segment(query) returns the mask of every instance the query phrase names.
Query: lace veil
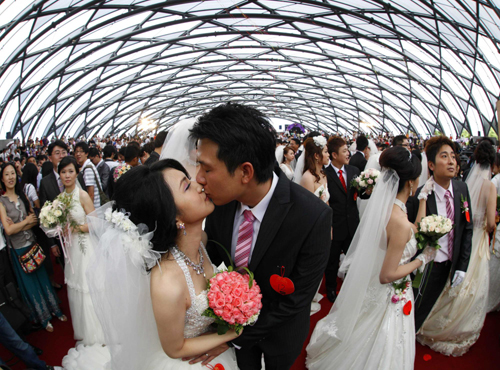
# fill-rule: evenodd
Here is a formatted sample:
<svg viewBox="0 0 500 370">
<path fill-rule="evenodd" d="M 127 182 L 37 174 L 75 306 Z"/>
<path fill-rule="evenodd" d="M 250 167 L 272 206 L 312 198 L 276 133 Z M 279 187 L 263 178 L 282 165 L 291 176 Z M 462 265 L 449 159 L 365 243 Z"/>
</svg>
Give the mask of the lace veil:
<svg viewBox="0 0 500 370">
<path fill-rule="evenodd" d="M 422 158 L 421 164 L 422 166 L 422 170 L 421 174 L 419 178 L 419 182 L 418 187 L 419 187 L 423 186 L 428 179 L 429 177 L 428 162 L 427 157 L 425 152 L 424 150 L 421 154 Z"/>
<path fill-rule="evenodd" d="M 305 148 L 297 160 L 296 166 L 294 172 L 294 177 L 293 181 L 298 184 L 300 185 L 301 180 L 304 172 L 305 158 Z"/>
<path fill-rule="evenodd" d="M 348 348 L 348 342 L 357 321 L 367 310 L 375 310 L 374 305 L 370 303 L 373 298 L 379 300 L 385 296 L 385 286 L 380 284 L 379 277 L 387 248 L 387 238 L 386 227 L 390 218 L 397 193 L 399 178 L 395 170 L 383 168 L 378 181 L 371 196 L 345 258 L 340 268 L 339 273 L 349 271 L 344 282 L 341 290 L 329 314 L 318 322 L 307 348 L 308 358 L 312 361 L 319 359 L 329 353 L 333 347 L 339 348 L 339 353 Z M 365 325 L 378 325 L 378 323 L 365 322 Z M 365 332 L 370 333 L 371 329 L 367 327 Z"/>
<path fill-rule="evenodd" d="M 160 159 L 165 159 L 169 158 L 177 160 L 186 168 L 192 179 L 196 178 L 197 169 L 196 162 L 196 144 L 195 140 L 189 138 L 190 133 L 189 130 L 193 127 L 196 122 L 196 118 L 189 118 L 178 122 L 170 128 L 161 152 Z"/>
<path fill-rule="evenodd" d="M 487 164 L 475 164 L 466 180 L 466 183 L 468 187 L 470 196 L 470 203 L 473 219 L 474 228 L 482 228 L 483 226 L 486 215 L 486 210 L 490 188 L 491 172 L 491 167 Z"/>
<path fill-rule="evenodd" d="M 106 365 L 109 370 L 135 370 L 144 368 L 154 352 L 162 350 L 154 317 L 150 293 L 150 278 L 145 269 L 154 266 L 160 254 L 151 250 L 150 241 L 154 233 L 145 233 L 145 225 L 135 226 L 123 212 L 112 212 L 113 202 L 109 202 L 87 216 L 91 241 L 96 248 L 86 273 L 90 292 L 95 310 L 103 329 L 106 343 L 111 355 L 111 362 Z"/>
<path fill-rule="evenodd" d="M 279 165 L 281 164 L 283 160 L 284 150 L 285 146 L 281 145 L 278 145 L 275 151 L 275 157 L 278 164 Z"/>
</svg>

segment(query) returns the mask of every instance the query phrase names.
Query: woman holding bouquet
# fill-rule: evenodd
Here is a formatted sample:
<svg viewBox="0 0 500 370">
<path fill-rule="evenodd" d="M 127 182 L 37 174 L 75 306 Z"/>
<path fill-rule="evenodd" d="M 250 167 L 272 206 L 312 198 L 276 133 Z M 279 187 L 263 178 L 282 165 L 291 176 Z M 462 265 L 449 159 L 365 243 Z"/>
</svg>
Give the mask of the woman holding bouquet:
<svg viewBox="0 0 500 370">
<path fill-rule="evenodd" d="M 86 215 L 94 211 L 94 204 L 87 192 L 77 186 L 78 166 L 75 157 L 67 156 L 62 159 L 58 166 L 58 171 L 65 190 L 61 196 L 68 196 L 72 198 L 70 213 L 70 219 L 75 225 L 70 235 L 71 239 L 70 244 L 67 249 L 70 261 L 65 264 L 65 280 L 68 290 L 68 296 L 75 339 L 85 345 L 104 344 L 104 335 L 92 303 L 85 273 L 94 249 L 89 237 Z"/>
<path fill-rule="evenodd" d="M 459 356 L 463 355 L 478 339 L 483 326 L 487 310 L 489 283 L 489 232 L 494 231 L 497 192 L 496 188 L 490 180 L 492 168 L 495 158 L 495 151 L 491 143 L 486 139 L 479 143 L 474 152 L 475 164 L 467 178 L 466 183 L 469 189 L 471 202 L 460 201 L 463 213 L 469 212 L 468 208 L 471 207 L 473 226 L 472 243 L 469 264 L 462 284 L 456 285 L 448 279 L 445 287 L 422 326 L 417 339 L 420 343 L 427 345 L 432 349 L 446 355 Z"/>
<path fill-rule="evenodd" d="M 367 369 L 406 370 L 413 369 L 415 353 L 415 340 L 413 310 L 413 296 L 409 274 L 434 258 L 435 250 L 429 247 L 416 259 L 411 261 L 417 250 L 417 243 L 415 237 L 416 227 L 407 219 L 405 203 L 416 187 L 421 170 L 421 162 L 404 147 L 394 147 L 384 151 L 379 158 L 382 169 L 363 217 L 358 227 L 340 270 L 348 273 L 337 298 L 329 314 L 317 324 L 307 348 L 308 355 L 306 363 L 309 370 L 348 369 Z"/>
<path fill-rule="evenodd" d="M 140 166 L 131 169 L 116 182 L 113 202 L 101 207 L 88 217 L 91 237 L 96 243 L 96 251 L 87 272 L 89 286 L 98 317 L 103 324 L 107 347 L 80 347 L 71 350 L 63 360 L 63 367 L 68 370 L 85 369 L 100 370 L 105 368 L 105 363 L 111 361 L 111 368 L 123 370 L 200 370 L 208 368 L 214 369 L 237 370 L 236 358 L 232 349 L 215 358 L 205 355 L 210 350 L 236 338 L 238 334 L 233 329 L 222 335 L 211 333 L 212 318 L 202 315 L 208 306 L 207 291 L 207 281 L 212 277 L 215 270 L 204 247 L 208 239 L 202 229 L 202 222 L 214 209 L 214 205 L 203 191 L 202 186 L 189 179 L 188 173 L 180 163 L 171 159 L 157 161 L 152 167 Z M 203 356 L 204 362 L 192 365 L 181 358 Z"/>
<path fill-rule="evenodd" d="M 54 331 L 50 321 L 53 315 L 63 321 L 68 320 L 61 311 L 58 304 L 58 298 L 51 284 L 44 264 L 42 264 L 32 272 L 28 273 L 22 267 L 20 259 L 37 246 L 36 240 L 32 230 L 38 221 L 28 200 L 24 194 L 17 179 L 16 169 L 12 163 L 7 163 L 2 166 L 0 173 L 1 184 L 5 194 L 0 197 L 0 218 L 7 236 L 13 267 L 23 299 L 30 309 L 32 314 L 31 319 L 50 332 Z"/>
</svg>

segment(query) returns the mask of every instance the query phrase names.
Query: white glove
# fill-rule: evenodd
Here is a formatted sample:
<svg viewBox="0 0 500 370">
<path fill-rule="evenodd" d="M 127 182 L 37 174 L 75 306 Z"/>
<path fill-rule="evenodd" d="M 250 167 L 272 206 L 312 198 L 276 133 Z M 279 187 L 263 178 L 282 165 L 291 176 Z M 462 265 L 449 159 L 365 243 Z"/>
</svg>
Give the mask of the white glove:
<svg viewBox="0 0 500 370">
<path fill-rule="evenodd" d="M 431 176 L 426 182 L 420 192 L 418 196 L 418 200 L 424 199 L 427 200 L 429 194 L 433 192 L 435 188 L 435 182 L 433 176 Z"/>
<path fill-rule="evenodd" d="M 451 287 L 453 288 L 461 284 L 463 281 L 465 277 L 466 273 L 462 271 L 458 270 L 455 273 L 453 278 Z"/>
<path fill-rule="evenodd" d="M 437 249 L 433 247 L 428 246 L 423 250 L 424 251 L 415 258 L 418 259 L 422 261 L 422 265 L 417 269 L 421 272 L 423 272 L 425 265 L 432 261 L 433 261 L 436 256 L 437 252 Z"/>
</svg>

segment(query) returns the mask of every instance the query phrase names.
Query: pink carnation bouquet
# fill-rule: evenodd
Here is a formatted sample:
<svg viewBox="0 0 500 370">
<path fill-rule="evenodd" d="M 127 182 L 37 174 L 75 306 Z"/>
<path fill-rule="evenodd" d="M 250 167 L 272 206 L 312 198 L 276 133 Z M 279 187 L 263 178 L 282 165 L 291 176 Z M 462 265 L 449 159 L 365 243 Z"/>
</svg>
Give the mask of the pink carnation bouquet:
<svg viewBox="0 0 500 370">
<path fill-rule="evenodd" d="M 262 295 L 259 287 L 255 281 L 252 272 L 245 268 L 247 274 L 243 275 L 233 270 L 233 265 L 228 268 L 223 264 L 217 268 L 217 273 L 208 281 L 208 293 L 207 295 L 209 308 L 204 311 L 203 315 L 214 318 L 217 325 L 217 331 L 219 335 L 225 334 L 230 329 L 234 329 L 238 335 L 244 326 L 251 325 L 257 321 L 262 305 Z"/>
</svg>

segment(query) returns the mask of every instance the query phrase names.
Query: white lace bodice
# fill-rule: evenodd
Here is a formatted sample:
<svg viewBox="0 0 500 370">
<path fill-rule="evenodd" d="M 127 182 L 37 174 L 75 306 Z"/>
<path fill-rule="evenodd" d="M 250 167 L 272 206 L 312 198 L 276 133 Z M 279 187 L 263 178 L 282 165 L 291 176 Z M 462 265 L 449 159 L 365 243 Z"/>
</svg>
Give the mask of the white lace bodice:
<svg viewBox="0 0 500 370">
<path fill-rule="evenodd" d="M 322 185 L 316 189 L 314 193 L 315 195 L 325 202 L 325 203 L 329 201 L 330 195 L 328 191 L 328 187 L 326 185 Z"/>
<path fill-rule="evenodd" d="M 72 192 L 73 193 L 67 193 L 72 195 L 73 202 L 73 206 L 70 211 L 70 215 L 72 220 L 74 220 L 77 224 L 82 225 L 86 223 L 86 215 L 82 205 L 81 206 L 79 195 L 79 190 L 80 190 L 77 185 Z"/>
<path fill-rule="evenodd" d="M 193 282 L 187 265 L 176 249 L 172 249 L 172 253 L 176 261 L 182 270 L 185 276 L 189 291 L 191 303 L 191 306 L 187 309 L 185 318 L 184 335 L 185 338 L 194 338 L 208 331 L 210 325 L 214 322 L 213 318 L 202 316 L 203 312 L 208 308 L 207 290 L 205 290 L 196 295 Z M 209 259 L 208 255 L 203 244 L 201 244 L 205 257 Z M 214 273 L 215 271 L 215 265 L 214 268 Z"/>
<path fill-rule="evenodd" d="M 411 232 L 411 237 L 410 239 L 405 246 L 399 265 L 403 265 L 409 263 L 414 255 L 416 254 L 417 250 L 417 239 L 416 241 L 414 230 L 413 232 L 413 228 Z"/>
</svg>

